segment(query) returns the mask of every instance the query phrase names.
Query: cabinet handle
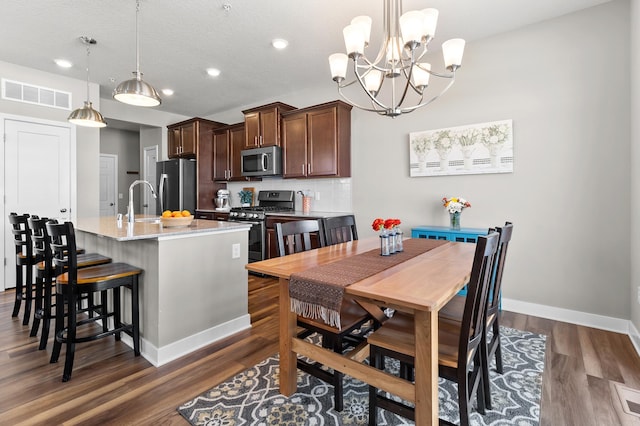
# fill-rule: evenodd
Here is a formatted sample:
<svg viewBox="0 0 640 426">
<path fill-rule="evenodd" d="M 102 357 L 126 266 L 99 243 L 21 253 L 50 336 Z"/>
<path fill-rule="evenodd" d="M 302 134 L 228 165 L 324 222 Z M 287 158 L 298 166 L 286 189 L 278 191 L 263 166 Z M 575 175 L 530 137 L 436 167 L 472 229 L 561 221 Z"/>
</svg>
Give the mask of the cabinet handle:
<svg viewBox="0 0 640 426">
<path fill-rule="evenodd" d="M 231 170 L 228 170 L 228 179 L 231 179 L 232 178 L 232 174 Z"/>
<path fill-rule="evenodd" d="M 258 136 L 255 136 L 254 139 L 254 145 L 257 145 L 255 146 L 259 145 Z"/>
<path fill-rule="evenodd" d="M 307 165 L 307 175 L 310 175 L 311 173 L 311 165 L 309 162 Z"/>
<path fill-rule="evenodd" d="M 259 145 L 262 146 L 263 144 L 263 136 L 261 136 L 263 135 L 259 136 Z"/>
<path fill-rule="evenodd" d="M 302 164 L 302 173 L 304 176 L 305 172 L 305 164 Z"/>
</svg>

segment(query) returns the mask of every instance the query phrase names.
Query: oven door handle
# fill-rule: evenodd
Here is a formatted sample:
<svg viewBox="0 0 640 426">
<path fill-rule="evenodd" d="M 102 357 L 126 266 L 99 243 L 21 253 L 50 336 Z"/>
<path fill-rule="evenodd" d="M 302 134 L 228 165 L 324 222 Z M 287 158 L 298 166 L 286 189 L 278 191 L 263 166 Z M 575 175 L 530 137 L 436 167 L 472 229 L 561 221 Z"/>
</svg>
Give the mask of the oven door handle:
<svg viewBox="0 0 640 426">
<path fill-rule="evenodd" d="M 239 220 L 229 219 L 227 220 L 228 222 L 243 223 L 255 225 L 259 225 L 263 222 L 250 221 L 244 220 Z"/>
</svg>

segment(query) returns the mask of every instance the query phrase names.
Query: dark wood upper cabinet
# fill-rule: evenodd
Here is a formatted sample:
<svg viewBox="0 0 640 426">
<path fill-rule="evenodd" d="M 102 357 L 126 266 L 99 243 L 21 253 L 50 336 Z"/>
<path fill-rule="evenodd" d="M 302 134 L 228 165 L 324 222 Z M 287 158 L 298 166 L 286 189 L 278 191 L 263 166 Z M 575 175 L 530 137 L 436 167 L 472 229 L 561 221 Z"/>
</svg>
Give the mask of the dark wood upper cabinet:
<svg viewBox="0 0 640 426">
<path fill-rule="evenodd" d="M 350 160 L 351 106 L 341 101 L 336 101 L 288 112 L 282 114 L 282 138 L 281 143 L 283 154 L 283 178 L 340 177 L 350 177 Z"/>
<path fill-rule="evenodd" d="M 197 178 L 197 202 L 196 207 L 200 209 L 214 209 L 214 203 L 215 193 L 218 189 L 213 181 L 211 164 L 213 152 L 212 135 L 214 129 L 226 126 L 226 124 L 199 118 L 194 118 L 182 122 L 173 124 L 168 126 L 168 150 L 169 158 L 177 158 L 181 157 L 192 158 L 196 158 Z"/>
<path fill-rule="evenodd" d="M 245 139 L 244 123 L 240 123 L 215 130 L 213 133 L 213 154 L 212 171 L 213 180 L 218 181 L 227 181 L 248 180 L 241 175 L 241 152 L 244 147 Z"/>
<path fill-rule="evenodd" d="M 167 126 L 168 130 L 168 152 L 167 154 L 169 158 L 197 158 L 198 144 L 202 136 L 209 138 L 213 129 L 220 127 L 226 126 L 226 124 L 200 118 L 196 118 L 198 117 Z"/>
<path fill-rule="evenodd" d="M 280 119 L 283 112 L 294 110 L 295 107 L 279 102 L 275 102 L 270 104 L 242 111 L 245 117 L 245 125 L 244 129 L 245 135 L 245 148 L 249 149 L 254 148 L 270 146 L 280 146 Z"/>
</svg>

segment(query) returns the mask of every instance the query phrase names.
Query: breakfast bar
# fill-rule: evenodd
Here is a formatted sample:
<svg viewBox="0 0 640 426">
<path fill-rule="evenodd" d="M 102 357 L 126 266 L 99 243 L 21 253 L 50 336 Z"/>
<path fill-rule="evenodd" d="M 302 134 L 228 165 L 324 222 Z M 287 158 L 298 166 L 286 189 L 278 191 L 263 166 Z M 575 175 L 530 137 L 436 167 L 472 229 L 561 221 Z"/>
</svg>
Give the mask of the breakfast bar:
<svg viewBox="0 0 640 426">
<path fill-rule="evenodd" d="M 247 237 L 250 224 L 195 219 L 189 226 L 166 226 L 157 218 L 139 216 L 135 222 L 119 221 L 112 217 L 90 218 L 79 218 L 76 227 L 76 237 L 78 245 L 91 252 L 96 252 L 110 257 L 115 261 L 122 261 L 144 269 L 140 283 L 140 304 L 141 354 L 154 365 L 159 366 L 220 339 L 250 327 L 247 297 Z"/>
</svg>

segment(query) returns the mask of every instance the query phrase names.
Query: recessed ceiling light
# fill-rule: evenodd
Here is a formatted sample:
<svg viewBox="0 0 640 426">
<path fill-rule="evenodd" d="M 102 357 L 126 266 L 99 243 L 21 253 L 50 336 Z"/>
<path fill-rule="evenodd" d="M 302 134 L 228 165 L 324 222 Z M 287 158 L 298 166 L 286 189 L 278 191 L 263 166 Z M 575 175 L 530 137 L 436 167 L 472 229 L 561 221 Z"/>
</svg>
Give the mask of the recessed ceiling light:
<svg viewBox="0 0 640 426">
<path fill-rule="evenodd" d="M 283 49 L 287 47 L 288 45 L 288 41 L 283 39 L 275 39 L 273 40 L 272 41 L 272 46 L 277 49 Z"/>
<path fill-rule="evenodd" d="M 174 91 L 171 89 L 162 89 L 162 93 L 165 95 L 170 96 L 174 94 Z"/>
<path fill-rule="evenodd" d="M 210 68 L 206 70 L 208 75 L 215 77 L 219 76 L 221 72 L 219 69 L 214 68 Z"/>
<path fill-rule="evenodd" d="M 54 62 L 60 67 L 64 68 L 68 68 L 72 67 L 73 64 L 69 61 L 64 59 L 55 59 Z"/>
</svg>

